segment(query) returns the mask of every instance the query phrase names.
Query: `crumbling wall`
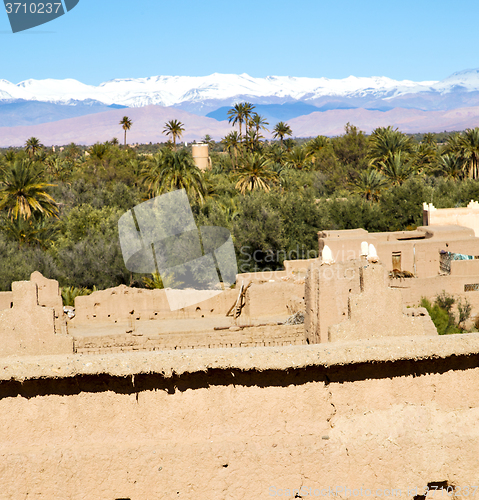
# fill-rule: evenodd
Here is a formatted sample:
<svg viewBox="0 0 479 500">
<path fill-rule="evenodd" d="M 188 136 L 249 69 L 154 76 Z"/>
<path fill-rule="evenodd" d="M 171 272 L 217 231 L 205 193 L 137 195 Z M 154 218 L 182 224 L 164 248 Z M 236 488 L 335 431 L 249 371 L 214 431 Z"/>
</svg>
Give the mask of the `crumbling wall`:
<svg viewBox="0 0 479 500">
<path fill-rule="evenodd" d="M 75 298 L 75 310 L 76 316 L 74 321 L 78 323 L 87 322 L 108 321 L 112 322 L 128 320 L 198 318 L 216 315 L 225 315 L 236 299 L 239 291 L 232 289 L 228 289 L 218 295 L 197 304 L 175 311 L 171 311 L 166 295 L 165 290 L 156 289 L 152 290 L 133 288 L 123 285 L 105 290 L 97 291 L 87 296 L 80 296 Z"/>
<path fill-rule="evenodd" d="M 35 281 L 12 282 L 12 302 L 13 306 L 7 309 L 0 310 L 0 356 L 29 355 L 73 353 L 73 340 L 55 327 L 60 325 L 54 307 L 39 305 L 39 295 L 38 286 Z M 42 293 L 42 301 L 48 298 L 46 293 Z M 57 287 L 59 283 L 55 282 Z"/>
<path fill-rule="evenodd" d="M 350 293 L 360 293 L 359 267 L 362 265 L 360 260 L 340 262 L 331 265 L 322 265 L 320 260 L 312 264 L 305 283 L 305 332 L 307 340 L 311 344 L 323 342 L 328 342 L 328 330 L 331 325 L 339 323 L 348 317 L 348 300 Z"/>
<path fill-rule="evenodd" d="M 287 281 L 294 276 L 288 274 L 286 270 L 279 271 L 279 270 L 274 271 L 272 270 L 263 270 L 265 271 L 242 273 L 236 275 L 236 289 L 240 288 L 242 284 L 247 285 L 250 281 L 256 284 L 260 284 L 268 282 L 283 281 Z"/>
<path fill-rule="evenodd" d="M 306 275 L 311 264 L 318 261 L 318 258 L 302 259 L 298 259 L 296 260 L 284 260 L 283 262 L 284 270 L 266 270 L 255 272 L 241 273 L 236 275 L 236 288 L 240 287 L 242 283 L 246 285 L 250 281 L 256 284 L 260 284 L 268 282 L 297 282 L 305 278 Z"/>
<path fill-rule="evenodd" d="M 75 323 L 96 322 L 103 321 L 116 322 L 130 320 L 174 319 L 197 318 L 219 316 L 225 316 L 238 297 L 238 289 L 228 289 L 216 296 L 204 301 L 177 311 L 171 311 L 166 297 L 165 290 L 150 290 L 131 288 L 121 285 L 117 287 L 95 292 L 90 295 L 75 297 Z M 304 299 L 304 280 L 294 278 L 259 284 L 255 283 L 249 288 L 246 297 L 245 316 L 251 319 L 272 316 L 288 316 L 288 305 L 292 301 Z M 245 286 L 250 282 L 245 279 Z"/>
<path fill-rule="evenodd" d="M 348 299 L 348 318 L 340 323 L 329 327 L 328 332 L 328 338 L 330 342 L 347 340 L 366 339 L 397 336 L 437 335 L 437 331 L 426 309 L 414 309 L 408 315 L 408 310 L 404 308 L 400 291 L 387 286 L 387 272 L 381 264 L 364 264 L 359 267 L 360 294 L 354 294 L 350 293 Z"/>
<path fill-rule="evenodd" d="M 111 335 L 100 335 L 76 336 L 74 340 L 74 349 L 76 353 L 95 354 L 102 354 L 135 351 L 152 351 L 184 349 L 254 347 L 301 345 L 305 344 L 304 325 L 261 325 L 247 327 L 235 326 L 215 330 L 190 332 L 174 332 L 163 334 L 145 334 L 136 332 Z"/>
<path fill-rule="evenodd" d="M 390 279 L 390 286 L 401 290 L 403 303 L 407 306 L 414 307 L 418 305 L 423 296 L 432 302 L 444 291 L 448 294 L 454 296 L 455 299 L 469 302 L 471 306 L 471 319 L 473 320 L 479 316 L 479 276 L 454 276 L 439 276 L 431 278 Z"/>
<path fill-rule="evenodd" d="M 205 350 L 149 354 L 32 358 L 20 364 L 10 363 L 0 374 L 0 455 L 0 498 L 18 500 L 27 498 L 48 499 L 156 500 L 162 498 L 252 500 L 330 496 L 350 499 L 360 488 L 369 499 L 395 496 L 413 500 L 431 481 L 456 489 L 477 486 L 477 451 L 479 447 L 479 335 L 473 335 L 378 341 L 283 348 Z"/>
<path fill-rule="evenodd" d="M 326 262 L 312 264 L 306 280 L 305 299 L 306 304 L 305 327 L 305 334 L 308 343 L 331 342 L 358 339 L 366 339 L 402 335 L 419 335 L 432 334 L 435 329 L 426 311 L 415 311 L 415 314 L 406 314 L 404 307 L 409 304 L 401 302 L 402 296 L 399 291 L 389 287 L 388 273 L 382 264 L 377 262 L 369 262 L 365 257 L 360 259 L 327 264 Z M 419 302 L 411 305 L 417 306 Z"/>
<path fill-rule="evenodd" d="M 253 283 L 248 290 L 246 296 L 246 302 L 244 310 L 244 316 L 250 320 L 258 319 L 262 317 L 269 317 L 273 316 L 284 317 L 290 314 L 290 307 L 294 302 L 296 309 L 299 304 L 304 304 L 304 280 L 297 280 L 296 282 L 284 281 L 267 282 L 262 284 L 257 284 Z M 300 308 L 304 311 L 304 305 Z"/>
</svg>

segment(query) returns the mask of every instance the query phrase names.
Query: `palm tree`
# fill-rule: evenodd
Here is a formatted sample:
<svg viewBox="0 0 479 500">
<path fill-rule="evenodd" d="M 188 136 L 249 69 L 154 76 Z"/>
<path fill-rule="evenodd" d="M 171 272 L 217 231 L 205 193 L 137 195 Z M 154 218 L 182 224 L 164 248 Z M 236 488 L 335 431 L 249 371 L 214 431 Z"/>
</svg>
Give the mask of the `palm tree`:
<svg viewBox="0 0 479 500">
<path fill-rule="evenodd" d="M 132 120 L 126 116 L 124 116 L 119 123 L 122 127 L 124 131 L 124 144 L 126 147 L 126 141 L 127 131 L 130 130 L 130 129 L 132 125 Z"/>
<path fill-rule="evenodd" d="M 35 152 L 34 157 L 33 156 L 34 161 L 42 163 L 43 162 L 48 158 L 48 154 L 46 150 L 42 148 Z"/>
<path fill-rule="evenodd" d="M 460 137 L 459 143 L 461 155 L 469 164 L 469 177 L 475 179 L 479 178 L 479 128 L 477 127 L 473 129 L 467 129 Z"/>
<path fill-rule="evenodd" d="M 44 163 L 46 165 L 47 169 L 52 176 L 60 180 L 60 181 L 64 181 L 67 174 L 71 172 L 72 168 L 70 163 L 54 155 L 50 155 Z"/>
<path fill-rule="evenodd" d="M 6 168 L 0 182 L 0 210 L 7 210 L 9 216 L 13 219 L 21 218 L 28 219 L 34 215 L 39 215 L 49 217 L 57 217 L 58 211 L 58 206 L 52 196 L 47 193 L 46 188 L 54 185 L 42 182 L 41 178 L 42 172 L 29 160 L 16 160 L 14 164 Z"/>
<path fill-rule="evenodd" d="M 467 164 L 463 158 L 457 155 L 451 154 L 445 154 L 441 156 L 438 170 L 447 178 L 449 178 L 455 181 L 462 177 L 464 175 L 464 171 Z"/>
<path fill-rule="evenodd" d="M 184 124 L 177 120 L 173 119 L 165 123 L 165 127 L 163 131 L 167 136 L 171 136 L 173 140 L 174 145 L 174 149 L 176 152 L 176 140 L 181 137 L 185 129 Z"/>
<path fill-rule="evenodd" d="M 282 147 L 283 147 L 283 143 L 285 135 L 286 136 L 292 136 L 292 131 L 288 124 L 281 121 L 281 122 L 277 123 L 273 131 L 273 137 L 276 138 L 280 138 L 281 146 Z"/>
<path fill-rule="evenodd" d="M 70 161 L 74 161 L 78 159 L 81 156 L 82 152 L 78 146 L 73 142 L 72 141 L 65 149 L 65 157 Z"/>
<path fill-rule="evenodd" d="M 1 217 L 0 220 L 2 227 L 2 232 L 11 240 L 18 242 L 20 247 L 24 244 L 30 245 L 31 244 L 39 244 L 40 240 L 38 236 L 39 232 L 33 219 L 29 219 L 5 217 Z"/>
<path fill-rule="evenodd" d="M 218 183 L 214 173 L 210 170 L 205 170 L 207 171 L 202 172 L 202 180 L 204 191 L 204 199 L 213 198 L 218 198 Z"/>
<path fill-rule="evenodd" d="M 294 139 L 290 138 L 285 138 L 284 141 L 283 145 L 284 145 L 287 152 L 289 152 L 296 146 L 296 142 Z"/>
<path fill-rule="evenodd" d="M 225 216 L 228 222 L 232 221 L 238 218 L 241 213 L 241 211 L 238 205 L 238 198 L 233 198 L 227 197 L 229 198 L 222 198 L 216 205 Z"/>
<path fill-rule="evenodd" d="M 41 144 L 39 139 L 35 137 L 31 137 L 26 141 L 25 145 L 25 149 L 29 154 L 30 158 L 35 155 L 35 153 L 43 147 L 43 144 Z"/>
<path fill-rule="evenodd" d="M 266 126 L 270 124 L 266 120 L 266 118 L 256 113 L 254 113 L 252 118 L 250 122 L 252 127 L 254 127 L 258 136 L 260 129 L 266 131 L 268 130 Z"/>
<path fill-rule="evenodd" d="M 362 171 L 352 184 L 353 186 L 352 191 L 370 201 L 377 201 L 379 198 L 381 190 L 386 187 L 387 181 L 383 175 L 372 167 Z"/>
<path fill-rule="evenodd" d="M 327 137 L 320 135 L 315 138 L 308 141 L 305 145 L 306 154 L 311 157 L 311 161 L 314 163 L 315 160 L 318 155 L 318 153 L 328 146 L 330 141 Z"/>
<path fill-rule="evenodd" d="M 13 163 L 15 161 L 16 155 L 15 151 L 11 150 L 9 150 L 5 153 L 4 158 L 4 160 L 9 163 Z"/>
<path fill-rule="evenodd" d="M 156 154 L 149 158 L 147 163 L 144 167 L 141 172 L 141 179 L 142 183 L 146 185 L 147 191 L 150 197 L 154 197 L 158 191 L 160 187 L 161 179 L 161 171 L 163 167 L 163 155 L 166 153 L 167 149 L 160 149 Z"/>
<path fill-rule="evenodd" d="M 379 164 L 380 169 L 393 185 L 400 185 L 414 173 L 415 168 L 412 162 L 407 161 L 404 154 L 400 151 L 393 154 L 389 154 L 385 161 L 381 161 Z"/>
<path fill-rule="evenodd" d="M 39 245 L 42 249 L 46 249 L 51 245 L 58 230 L 58 224 L 52 224 L 46 219 L 42 217 L 38 218 L 34 217 L 27 219 L 20 217 L 15 218 L 5 217 L 1 217 L 0 221 L 2 228 L 2 232 L 10 239 L 19 243 L 20 248 L 24 244 L 28 245 L 32 244 Z"/>
<path fill-rule="evenodd" d="M 311 162 L 304 148 L 297 146 L 292 149 L 292 151 L 285 153 L 285 166 L 288 168 L 292 168 L 300 170 L 307 170 L 311 167 Z"/>
<path fill-rule="evenodd" d="M 434 170 L 437 166 L 439 160 L 438 155 L 437 145 L 434 139 L 435 134 L 429 133 L 425 135 L 423 140 L 416 149 L 415 155 L 415 162 L 419 171 L 424 172 L 430 172 Z"/>
<path fill-rule="evenodd" d="M 444 147 L 442 151 L 443 154 L 456 154 L 456 155 L 461 153 L 461 134 L 457 132 L 455 132 L 448 136 Z"/>
<path fill-rule="evenodd" d="M 206 134 L 201 140 L 202 143 L 207 144 L 210 149 L 211 151 L 215 145 L 215 142 L 212 137 L 208 134 Z"/>
<path fill-rule="evenodd" d="M 264 117 L 256 113 L 253 113 L 253 116 L 249 122 L 250 126 L 250 130 L 254 130 L 254 138 L 253 145 L 258 145 L 260 140 L 264 137 L 260 134 L 260 130 L 267 131 L 266 125 L 270 125 L 269 124 Z"/>
<path fill-rule="evenodd" d="M 223 144 L 226 150 L 230 155 L 233 167 L 233 169 L 236 168 L 237 151 L 240 144 L 240 137 L 237 131 L 234 131 L 229 134 L 221 141 Z"/>
<path fill-rule="evenodd" d="M 392 126 L 376 128 L 372 133 L 369 140 L 369 150 L 370 166 L 378 166 L 382 162 L 386 162 L 390 156 L 400 152 L 403 153 L 412 153 L 414 148 L 411 139 L 397 129 L 392 129 Z"/>
<path fill-rule="evenodd" d="M 96 160 L 101 162 L 105 157 L 107 154 L 109 150 L 108 143 L 96 143 L 90 147 L 88 152 L 92 159 Z"/>
<path fill-rule="evenodd" d="M 244 103 L 236 103 L 227 113 L 229 119 L 229 123 L 232 123 L 233 127 L 237 122 L 239 125 L 239 138 L 241 142 L 242 136 L 242 124 L 245 120 L 245 108 Z"/>
<path fill-rule="evenodd" d="M 185 148 L 179 151 L 164 150 L 161 154 L 157 155 L 152 166 L 146 169 L 143 179 L 147 185 L 148 191 L 150 196 L 156 196 L 171 191 L 179 189 L 185 189 L 189 197 L 198 197 L 201 202 L 204 201 L 205 191 L 202 173 L 195 164 L 191 155 Z"/>
<path fill-rule="evenodd" d="M 250 128 L 245 134 L 244 143 L 246 148 L 247 148 L 252 152 L 254 151 L 256 147 L 259 143 L 259 139 L 263 136 L 258 137 L 256 134 L 256 130 L 252 128 Z"/>
<path fill-rule="evenodd" d="M 277 175 L 270 167 L 267 159 L 258 153 L 253 153 L 245 156 L 242 161 L 242 167 L 239 171 L 238 181 L 235 187 L 244 195 L 248 191 L 252 191 L 257 189 L 261 189 L 268 193 L 271 189 L 270 185 L 277 180 Z"/>
<path fill-rule="evenodd" d="M 428 144 L 432 146 L 436 146 L 437 145 L 436 138 L 436 134 L 432 133 L 425 133 L 421 142 L 425 144 Z"/>
<path fill-rule="evenodd" d="M 265 155 L 268 160 L 269 164 L 273 166 L 278 165 L 282 167 L 284 162 L 285 156 L 283 149 L 277 144 L 273 144 L 273 145 L 269 147 L 265 153 Z"/>
<path fill-rule="evenodd" d="M 245 136 L 247 135 L 250 124 L 253 111 L 256 107 L 254 105 L 248 102 L 244 102 L 243 105 L 243 109 L 245 125 Z"/>
</svg>

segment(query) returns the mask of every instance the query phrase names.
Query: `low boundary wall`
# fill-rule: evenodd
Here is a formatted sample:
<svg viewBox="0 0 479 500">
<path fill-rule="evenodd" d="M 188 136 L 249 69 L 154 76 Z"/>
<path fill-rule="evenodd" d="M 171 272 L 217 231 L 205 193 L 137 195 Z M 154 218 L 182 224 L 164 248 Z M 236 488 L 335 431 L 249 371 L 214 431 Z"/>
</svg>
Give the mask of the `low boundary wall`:
<svg viewBox="0 0 479 500">
<path fill-rule="evenodd" d="M 137 353 L 6 358 L 0 360 L 0 454 L 0 498 L 131 500 L 174 499 L 227 499 L 312 498 L 321 496 L 382 498 L 390 496 L 416 499 L 427 485 L 441 484 L 454 489 L 478 486 L 477 452 L 479 445 L 479 333 L 439 337 L 404 337 L 330 344 L 277 348 L 207 349 Z"/>
</svg>

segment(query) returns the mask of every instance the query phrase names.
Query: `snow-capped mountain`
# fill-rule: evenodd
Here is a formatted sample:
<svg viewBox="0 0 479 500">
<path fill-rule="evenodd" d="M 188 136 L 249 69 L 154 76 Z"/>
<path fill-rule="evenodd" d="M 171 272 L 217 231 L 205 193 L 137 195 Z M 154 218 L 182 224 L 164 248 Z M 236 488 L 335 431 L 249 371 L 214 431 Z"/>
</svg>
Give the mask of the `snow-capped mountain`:
<svg viewBox="0 0 479 500">
<path fill-rule="evenodd" d="M 404 92 L 425 89 L 436 82 L 420 82 L 404 81 L 400 82 L 383 77 L 362 78 L 350 77 L 340 80 L 333 80 L 325 78 L 268 77 L 264 78 L 253 78 L 246 74 L 239 75 L 225 74 L 215 74 L 205 77 L 194 77 L 162 76 L 132 79 L 117 79 L 105 82 L 97 86 L 86 85 L 73 79 L 57 80 L 26 80 L 16 85 L 4 80 L 0 81 L 0 90 L 2 99 L 18 99 L 44 101 L 67 104 L 72 101 L 82 101 L 88 99 L 96 100 L 106 105 L 119 104 L 131 107 L 140 107 L 151 104 L 170 106 L 199 101 L 233 99 L 237 96 L 249 96 L 253 98 L 273 97 L 294 100 L 308 100 L 328 95 L 345 96 L 349 95 L 380 94 L 395 92 Z"/>
<path fill-rule="evenodd" d="M 38 101 L 62 104 L 73 104 L 86 101 L 96 101 L 105 105 L 115 104 L 130 107 L 140 107 L 152 104 L 195 109 L 198 114 L 204 114 L 222 105 L 230 105 L 242 99 L 247 99 L 256 104 L 282 103 L 296 101 L 301 101 L 316 105 L 326 98 L 364 102 L 382 102 L 387 103 L 399 98 L 429 94 L 443 95 L 453 92 L 479 92 L 479 69 L 458 72 L 442 81 L 430 81 L 416 82 L 408 80 L 398 81 L 385 77 L 350 77 L 343 79 L 313 78 L 271 76 L 264 78 L 255 78 L 245 74 L 213 74 L 205 77 L 163 76 L 129 79 L 117 79 L 105 82 L 97 86 L 87 85 L 73 79 L 57 80 L 52 79 L 38 80 L 31 79 L 16 84 L 0 79 L 0 100 L 17 100 Z"/>
<path fill-rule="evenodd" d="M 38 80 L 29 79 L 16 84 L 0 79 L 0 127 L 40 124 L 95 113 L 118 107 L 140 108 L 151 105 L 175 108 L 202 116 L 208 116 L 220 121 L 227 119 L 227 110 L 238 101 L 249 101 L 256 105 L 259 113 L 272 123 L 291 119 L 319 111 L 362 108 L 370 110 L 386 111 L 398 108 L 427 111 L 445 111 L 479 105 L 479 68 L 456 73 L 441 81 L 430 81 L 416 82 L 408 80 L 399 81 L 384 77 L 351 77 L 340 79 L 270 76 L 265 78 L 255 78 L 245 74 L 214 74 L 202 77 L 168 76 L 128 79 L 116 79 L 102 83 L 98 86 L 88 85 L 73 79 L 57 80 L 52 79 Z"/>
<path fill-rule="evenodd" d="M 433 86 L 436 91 L 444 93 L 450 92 L 454 90 L 461 89 L 470 92 L 479 90 L 479 68 L 475 69 L 465 70 L 453 74 L 440 82 L 437 83 Z"/>
</svg>

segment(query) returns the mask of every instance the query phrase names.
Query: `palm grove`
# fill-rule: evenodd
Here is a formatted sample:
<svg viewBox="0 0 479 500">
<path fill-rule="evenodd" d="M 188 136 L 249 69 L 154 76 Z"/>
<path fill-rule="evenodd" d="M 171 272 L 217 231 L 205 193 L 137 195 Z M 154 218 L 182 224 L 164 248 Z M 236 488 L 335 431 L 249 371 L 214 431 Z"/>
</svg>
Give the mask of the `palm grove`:
<svg viewBox="0 0 479 500">
<path fill-rule="evenodd" d="M 26 279 L 34 269 L 59 281 L 64 290 L 74 287 L 78 292 L 126 284 L 134 286 L 155 286 L 155 277 L 132 274 L 125 268 L 119 245 L 117 223 L 122 214 L 144 200 L 175 189 L 186 189 L 198 224 L 227 227 L 233 236 L 240 272 L 281 268 L 284 259 L 317 256 L 317 231 L 327 229 L 345 229 L 362 227 L 370 231 L 383 231 L 413 229 L 422 223 L 422 201 L 433 202 L 436 207 L 464 206 L 472 199 L 479 199 L 479 128 L 448 134 L 408 136 L 391 127 L 377 128 L 369 136 L 348 123 L 342 135 L 332 138 L 292 139 L 293 132 L 286 122 L 271 127 L 272 140 L 264 140 L 270 125 L 249 103 L 238 103 L 228 113 L 232 131 L 218 143 L 205 136 L 211 148 L 212 169 L 202 173 L 195 165 L 189 148 L 179 142 L 186 126 L 176 119 L 168 121 L 161 130 L 170 139 L 165 143 L 127 147 L 127 132 L 136 125 L 126 116 L 120 123 L 124 146 L 116 139 L 87 147 L 71 144 L 58 149 L 44 147 L 38 138 L 28 138 L 24 148 L 4 150 L 0 160 L 0 290 L 9 290 L 12 281 Z"/>
</svg>

